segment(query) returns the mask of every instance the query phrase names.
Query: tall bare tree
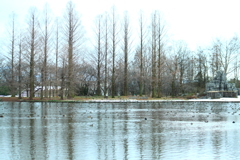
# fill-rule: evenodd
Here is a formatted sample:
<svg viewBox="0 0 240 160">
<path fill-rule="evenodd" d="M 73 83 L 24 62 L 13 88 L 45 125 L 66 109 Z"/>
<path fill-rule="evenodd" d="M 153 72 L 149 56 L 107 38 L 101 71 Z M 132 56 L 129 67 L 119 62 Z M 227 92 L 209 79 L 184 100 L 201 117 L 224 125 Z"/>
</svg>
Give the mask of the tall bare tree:
<svg viewBox="0 0 240 160">
<path fill-rule="evenodd" d="M 58 96 L 58 84 L 59 86 L 58 77 L 58 65 L 59 49 L 59 24 L 58 19 L 56 19 L 56 23 L 54 24 L 56 24 L 56 28 L 54 29 L 56 29 L 55 36 L 55 95 Z"/>
<path fill-rule="evenodd" d="M 164 39 L 166 35 L 167 31 L 165 21 L 164 22 L 163 18 L 160 13 L 156 11 L 157 17 L 157 41 L 158 45 L 157 54 L 157 70 L 158 74 L 157 87 L 158 89 L 157 96 L 159 99 L 162 95 L 162 76 L 164 69 L 165 57 L 164 52 L 165 42 L 164 44 Z"/>
<path fill-rule="evenodd" d="M 109 34 L 108 35 L 109 30 L 108 21 L 108 14 L 106 13 L 104 17 L 105 18 L 104 22 L 105 20 L 104 31 L 104 56 L 105 61 L 104 64 L 104 97 L 107 97 L 108 95 L 108 48 L 109 50 L 108 44 L 109 46 L 108 42 Z"/>
<path fill-rule="evenodd" d="M 129 21 L 129 17 L 128 12 L 125 12 L 124 17 L 124 23 L 123 21 L 124 29 L 124 48 L 123 46 L 124 54 L 124 83 L 123 92 L 124 96 L 127 96 L 128 94 L 128 62 L 129 64 L 128 60 L 130 49 L 130 31 L 131 33 L 129 23 L 130 23 Z"/>
<path fill-rule="evenodd" d="M 153 12 L 152 17 L 152 27 L 151 25 L 152 33 L 152 85 L 151 83 L 152 90 L 151 88 L 152 92 L 152 97 L 155 97 L 156 95 L 156 83 L 157 79 L 156 75 L 157 75 L 156 69 L 157 57 L 157 12 L 155 12 L 157 11 Z"/>
<path fill-rule="evenodd" d="M 146 34 L 145 28 L 145 24 L 143 16 L 143 12 L 141 10 L 140 12 L 139 21 L 140 37 L 140 52 L 139 50 L 140 54 L 140 73 L 139 88 L 139 93 L 140 91 L 139 95 L 142 96 L 143 92 L 143 70 L 144 72 L 143 66 L 144 50 L 144 46 L 145 42 L 144 42 Z"/>
<path fill-rule="evenodd" d="M 111 14 L 112 16 L 111 22 L 112 20 L 111 26 L 112 24 L 112 34 L 111 32 L 112 38 L 112 78 L 111 83 L 112 98 L 116 97 L 115 96 L 115 77 L 116 79 L 115 74 L 115 65 L 116 55 L 117 39 L 117 26 L 116 13 L 116 9 L 114 5 L 112 8 Z"/>
<path fill-rule="evenodd" d="M 15 45 L 16 37 L 15 35 L 16 29 L 15 23 L 16 19 L 15 21 L 16 14 L 13 12 L 10 16 L 11 20 L 10 21 L 10 27 L 8 27 L 12 29 L 9 30 L 10 42 L 8 49 L 9 51 L 9 56 L 6 57 L 8 58 L 10 62 L 9 64 L 10 64 L 9 68 L 11 68 L 10 74 L 11 76 L 8 80 L 9 83 L 10 93 L 12 97 L 15 97 L 16 92 L 16 88 L 15 73 L 15 49 L 16 51 L 15 47 L 16 43 Z"/>
<path fill-rule="evenodd" d="M 30 52 L 29 68 L 30 66 L 29 73 L 29 81 L 30 95 L 29 99 L 32 100 L 34 96 L 35 88 L 35 70 L 34 72 L 35 66 L 35 57 L 37 49 L 37 44 L 38 42 L 37 37 L 38 39 L 37 31 L 39 26 L 39 22 L 38 21 L 36 8 L 31 8 L 30 12 L 29 13 L 29 18 L 28 25 L 29 29 L 28 33 L 29 35 L 29 39 L 28 44 L 30 49 L 29 54 Z"/>
<path fill-rule="evenodd" d="M 19 37 L 19 41 L 18 46 L 19 50 L 18 59 L 18 87 L 19 97 L 17 98 L 21 99 L 22 97 L 22 37 L 20 33 Z"/>
<path fill-rule="evenodd" d="M 100 15 L 97 20 L 97 24 L 98 22 L 97 27 L 97 89 L 96 93 L 99 97 L 101 94 L 101 74 L 100 76 L 101 70 L 101 68 L 102 64 L 101 66 L 102 52 L 101 44 L 102 42 L 102 34 L 101 36 L 102 31 L 102 27 L 101 22 L 102 24 L 101 20 L 102 22 L 102 15 Z"/>
<path fill-rule="evenodd" d="M 48 61 L 49 53 L 50 47 L 49 49 L 50 44 L 51 30 L 51 22 L 50 9 L 48 4 L 46 4 L 44 8 L 44 23 L 42 35 L 43 45 L 43 63 L 41 71 L 41 83 L 42 87 L 41 94 L 41 99 L 43 99 L 43 88 L 44 90 L 44 97 L 48 97 L 48 89 L 47 85 L 48 73 Z"/>
<path fill-rule="evenodd" d="M 75 94 L 74 87 L 75 89 L 74 84 L 75 81 L 74 76 L 74 59 L 75 61 L 77 57 L 77 53 L 81 52 L 80 51 L 80 48 L 83 42 L 82 43 L 83 37 L 83 29 L 81 24 L 79 15 L 72 1 L 69 1 L 67 4 L 66 8 L 65 17 L 65 22 L 66 22 L 64 26 L 64 35 L 66 38 L 67 43 L 68 63 L 68 67 L 67 86 L 68 92 L 67 97 L 69 98 L 73 98 Z"/>
<path fill-rule="evenodd" d="M 101 96 L 101 85 L 102 79 L 104 75 L 103 73 L 101 76 L 101 72 L 103 71 L 102 65 L 103 67 L 104 53 L 104 45 L 103 47 L 104 41 L 104 27 L 103 27 L 105 22 L 103 21 L 104 19 L 103 15 L 98 15 L 95 20 L 94 35 L 94 49 L 93 54 L 90 54 L 94 65 L 95 63 L 96 65 L 96 75 L 93 76 L 95 76 L 97 81 L 95 82 L 97 83 L 96 95 Z"/>
</svg>

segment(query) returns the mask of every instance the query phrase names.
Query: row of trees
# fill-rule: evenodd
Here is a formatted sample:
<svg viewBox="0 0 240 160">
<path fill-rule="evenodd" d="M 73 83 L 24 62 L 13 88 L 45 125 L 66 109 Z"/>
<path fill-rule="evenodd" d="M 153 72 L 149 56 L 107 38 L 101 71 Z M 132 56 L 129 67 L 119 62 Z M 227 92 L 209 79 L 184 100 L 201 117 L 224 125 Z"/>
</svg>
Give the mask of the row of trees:
<svg viewBox="0 0 240 160">
<path fill-rule="evenodd" d="M 9 27 L 7 28 L 9 41 L 6 43 L 3 51 L 5 56 L 1 57 L 1 83 L 0 94 L 6 94 L 7 90 L 14 97 L 17 93 L 21 99 L 21 92 L 26 90 L 31 100 L 36 90 L 36 86 L 40 86 L 41 98 L 55 96 L 71 98 L 77 95 L 101 95 L 108 96 L 109 94 L 113 97 L 117 95 L 145 95 L 155 97 L 170 96 L 175 96 L 188 93 L 202 92 L 206 82 L 210 80 L 218 70 L 223 70 L 233 79 L 235 83 L 238 82 L 239 70 L 238 72 L 239 62 L 238 56 L 239 48 L 239 38 L 236 34 L 231 39 L 227 40 L 216 38 L 210 46 L 202 48 L 199 47 L 196 51 L 190 51 L 186 43 L 179 41 L 174 41 L 169 38 L 166 23 L 161 15 L 159 11 L 153 11 L 150 16 L 145 17 L 143 12 L 139 12 L 139 20 L 137 26 L 132 24 L 128 12 L 124 12 L 122 18 L 117 12 L 116 8 L 112 7 L 109 11 L 97 16 L 94 24 L 93 37 L 86 37 L 84 28 L 81 22 L 81 18 L 72 1 L 68 1 L 65 11 L 61 18 L 54 18 L 48 5 L 45 6 L 43 12 L 37 12 L 36 8 L 31 8 L 27 17 L 27 22 L 20 26 L 16 26 L 17 21 L 14 14 L 12 14 Z"/>
</svg>

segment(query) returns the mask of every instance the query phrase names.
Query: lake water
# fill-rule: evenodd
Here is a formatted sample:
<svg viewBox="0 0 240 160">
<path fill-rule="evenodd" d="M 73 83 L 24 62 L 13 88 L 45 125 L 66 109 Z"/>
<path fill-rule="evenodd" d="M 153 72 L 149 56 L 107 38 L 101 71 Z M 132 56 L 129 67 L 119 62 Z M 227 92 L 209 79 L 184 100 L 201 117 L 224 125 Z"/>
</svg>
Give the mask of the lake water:
<svg viewBox="0 0 240 160">
<path fill-rule="evenodd" d="M 0 102 L 0 114 L 5 116 L 0 118 L 0 159 L 9 160 L 29 160 L 34 159 L 38 160 L 45 159 L 54 160 L 58 159 L 63 160 L 73 159 L 80 160 L 100 160 L 141 159 L 148 160 L 152 159 L 175 160 L 194 160 L 199 159 L 210 160 L 231 160 L 240 159 L 240 103 L 202 102 L 166 102 L 144 103 L 54 103 Z"/>
</svg>

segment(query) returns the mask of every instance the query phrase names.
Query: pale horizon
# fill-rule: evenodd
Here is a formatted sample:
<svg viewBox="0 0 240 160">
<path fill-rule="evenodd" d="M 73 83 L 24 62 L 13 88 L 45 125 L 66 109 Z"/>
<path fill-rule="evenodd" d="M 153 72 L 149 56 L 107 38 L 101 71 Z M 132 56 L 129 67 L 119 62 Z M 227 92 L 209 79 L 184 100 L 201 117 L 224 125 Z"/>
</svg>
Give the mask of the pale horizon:
<svg viewBox="0 0 240 160">
<path fill-rule="evenodd" d="M 226 1 L 224 0 L 213 0 L 209 1 L 205 0 L 201 1 L 184 0 L 180 1 L 176 0 L 153 0 L 133 2 L 125 0 L 104 0 L 100 1 L 96 0 L 86 1 L 82 3 L 76 0 L 72 0 L 76 5 L 78 11 L 82 17 L 82 22 L 88 34 L 90 33 L 94 24 L 94 20 L 96 16 L 110 10 L 111 6 L 116 6 L 118 14 L 122 17 L 125 10 L 129 11 L 131 25 L 135 28 L 138 21 L 140 9 L 144 12 L 146 18 L 150 19 L 150 14 L 155 10 L 159 10 L 162 14 L 168 26 L 168 36 L 170 36 L 172 40 L 180 40 L 186 42 L 191 50 L 195 50 L 198 46 L 203 47 L 210 45 L 215 38 L 229 39 L 235 35 L 239 35 L 240 31 L 240 22 L 238 19 L 240 14 L 240 10 L 238 8 L 239 1 L 235 0 Z M 10 0 L 1 2 L 0 11 L 1 9 L 0 18 L 0 38 L 2 42 L 6 31 L 6 27 L 10 20 L 11 13 L 14 12 L 17 16 L 17 21 L 21 24 L 26 23 L 26 17 L 30 8 L 36 6 L 40 12 L 47 2 L 55 16 L 62 17 L 66 4 L 68 0 L 57 1 L 55 0 L 46 0 L 42 1 L 36 0 L 21 0 L 23 1 Z"/>
</svg>

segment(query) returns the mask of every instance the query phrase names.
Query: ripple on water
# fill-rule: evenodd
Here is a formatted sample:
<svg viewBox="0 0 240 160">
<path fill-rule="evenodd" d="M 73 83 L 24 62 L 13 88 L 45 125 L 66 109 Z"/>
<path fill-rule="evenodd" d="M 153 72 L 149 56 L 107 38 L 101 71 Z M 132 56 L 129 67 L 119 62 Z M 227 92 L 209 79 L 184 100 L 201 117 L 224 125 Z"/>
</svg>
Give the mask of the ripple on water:
<svg viewBox="0 0 240 160">
<path fill-rule="evenodd" d="M 4 155 L 3 159 L 106 159 L 165 159 L 169 160 L 174 159 L 231 159 L 240 159 L 240 118 L 239 103 L 179 102 L 165 102 L 161 103 L 108 103 L 104 104 L 96 103 L 50 103 L 5 103 L 0 106 L 0 110 L 4 108 L 4 118 L 0 118 L 0 143 L 0 155 Z"/>
</svg>

